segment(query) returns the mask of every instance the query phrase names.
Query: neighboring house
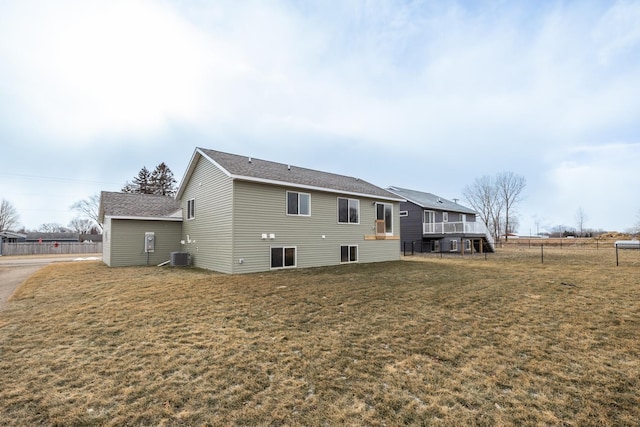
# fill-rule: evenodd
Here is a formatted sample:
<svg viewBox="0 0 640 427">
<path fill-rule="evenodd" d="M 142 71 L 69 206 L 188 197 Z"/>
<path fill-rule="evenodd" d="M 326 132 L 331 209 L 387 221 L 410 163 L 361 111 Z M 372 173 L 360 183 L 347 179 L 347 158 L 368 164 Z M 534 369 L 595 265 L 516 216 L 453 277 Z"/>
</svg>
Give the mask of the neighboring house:
<svg viewBox="0 0 640 427">
<path fill-rule="evenodd" d="M 477 219 L 477 212 L 471 209 L 433 194 L 407 189 L 395 187 L 388 187 L 389 191 L 405 199 L 400 205 L 402 246 L 420 252 L 453 252 L 457 253 L 494 252 L 494 242 L 485 224 Z"/>
<path fill-rule="evenodd" d="M 189 252 L 195 266 L 231 274 L 267 271 L 271 269 L 322 266 L 354 262 L 372 262 L 398 260 L 400 256 L 399 247 L 400 226 L 399 215 L 401 197 L 360 179 L 206 149 L 196 148 L 176 196 L 180 200 L 184 215 L 183 230 L 184 250 Z"/>
<path fill-rule="evenodd" d="M 103 262 L 110 266 L 155 265 L 169 260 L 171 252 L 181 251 L 180 239 L 182 228 L 182 213 L 179 202 L 171 197 L 154 195 L 110 192 L 102 192 L 99 209 L 99 220 L 103 225 Z"/>
<path fill-rule="evenodd" d="M 154 210 L 147 203 L 154 200 L 138 195 L 102 192 L 100 217 L 104 225 L 104 262 L 113 266 L 120 265 L 145 264 L 143 241 L 146 232 L 155 232 L 157 249 L 148 264 L 157 264 L 170 258 L 172 250 L 187 253 L 194 266 L 230 274 L 257 272 L 286 268 L 326 266 L 344 263 L 399 260 L 400 221 L 399 216 L 401 197 L 360 179 L 196 147 L 179 188 L 174 206 L 163 200 Z M 166 245 L 159 249 L 161 227 L 169 227 L 168 233 L 161 238 Z M 130 202 L 127 197 L 140 197 Z"/>
<path fill-rule="evenodd" d="M 26 238 L 26 234 L 17 233 L 9 231 L 0 231 L 0 257 L 3 253 L 3 243 L 11 243 L 24 242 Z"/>
<path fill-rule="evenodd" d="M 19 233 L 8 231 L 0 231 L 0 243 L 11 243 L 22 242 L 26 241 L 27 236 L 28 235 Z"/>
</svg>

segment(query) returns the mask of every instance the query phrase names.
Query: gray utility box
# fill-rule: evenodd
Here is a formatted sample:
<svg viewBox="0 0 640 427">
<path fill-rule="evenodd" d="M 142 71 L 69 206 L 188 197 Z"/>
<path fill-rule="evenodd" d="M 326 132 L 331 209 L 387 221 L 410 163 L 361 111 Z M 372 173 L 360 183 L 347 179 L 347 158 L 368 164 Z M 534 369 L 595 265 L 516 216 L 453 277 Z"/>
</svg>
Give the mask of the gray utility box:
<svg viewBox="0 0 640 427">
<path fill-rule="evenodd" d="M 173 266 L 188 266 L 189 264 L 189 254 L 186 252 L 171 252 L 170 265 Z"/>
</svg>

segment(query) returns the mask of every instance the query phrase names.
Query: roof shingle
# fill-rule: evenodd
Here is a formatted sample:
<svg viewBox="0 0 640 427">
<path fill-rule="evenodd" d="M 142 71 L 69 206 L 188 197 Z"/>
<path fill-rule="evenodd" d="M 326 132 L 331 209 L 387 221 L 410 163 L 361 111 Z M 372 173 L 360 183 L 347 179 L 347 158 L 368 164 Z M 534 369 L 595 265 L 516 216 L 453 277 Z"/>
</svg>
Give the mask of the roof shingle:
<svg viewBox="0 0 640 427">
<path fill-rule="evenodd" d="M 358 178 L 330 173 L 269 161 L 207 149 L 199 148 L 202 153 L 220 166 L 236 179 L 263 180 L 300 186 L 311 187 L 337 192 L 366 195 L 395 200 L 402 200 L 397 195 Z"/>
<path fill-rule="evenodd" d="M 414 203 L 422 207 L 444 211 L 472 214 L 477 214 L 477 212 L 472 209 L 466 207 L 455 202 L 450 201 L 434 194 L 396 187 L 389 187 L 389 190 L 398 195 L 405 198 L 409 201 Z"/>
<path fill-rule="evenodd" d="M 105 216 L 111 216 L 113 217 L 122 216 L 159 218 L 173 216 L 181 207 L 180 202 L 171 197 L 158 195 L 112 192 L 102 191 L 101 196 L 99 218 L 102 223 Z"/>
</svg>

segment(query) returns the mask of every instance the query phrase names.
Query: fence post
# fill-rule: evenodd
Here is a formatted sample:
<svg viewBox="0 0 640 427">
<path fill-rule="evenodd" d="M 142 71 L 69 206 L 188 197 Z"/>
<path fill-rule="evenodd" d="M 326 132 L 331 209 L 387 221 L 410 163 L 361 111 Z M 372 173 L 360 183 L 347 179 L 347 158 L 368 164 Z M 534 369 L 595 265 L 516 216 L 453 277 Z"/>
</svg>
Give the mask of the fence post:
<svg viewBox="0 0 640 427">
<path fill-rule="evenodd" d="M 544 263 L 544 244 L 542 244 L 541 247 L 541 263 Z"/>
<path fill-rule="evenodd" d="M 615 246 L 616 252 L 616 266 L 619 266 L 618 248 L 618 245 L 616 242 Z"/>
</svg>

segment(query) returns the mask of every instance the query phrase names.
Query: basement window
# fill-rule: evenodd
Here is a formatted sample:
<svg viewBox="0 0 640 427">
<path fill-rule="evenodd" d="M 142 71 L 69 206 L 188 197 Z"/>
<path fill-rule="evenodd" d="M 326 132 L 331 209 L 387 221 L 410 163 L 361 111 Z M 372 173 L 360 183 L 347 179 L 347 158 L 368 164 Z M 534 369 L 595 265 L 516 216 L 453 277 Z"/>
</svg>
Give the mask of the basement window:
<svg viewBox="0 0 640 427">
<path fill-rule="evenodd" d="M 356 262 L 358 261 L 358 245 L 341 245 L 340 247 L 341 259 L 341 263 L 345 263 Z"/>
<path fill-rule="evenodd" d="M 296 247 L 271 247 L 271 269 L 291 268 L 296 267 Z"/>
</svg>

